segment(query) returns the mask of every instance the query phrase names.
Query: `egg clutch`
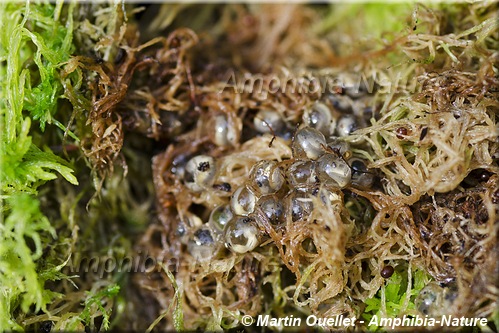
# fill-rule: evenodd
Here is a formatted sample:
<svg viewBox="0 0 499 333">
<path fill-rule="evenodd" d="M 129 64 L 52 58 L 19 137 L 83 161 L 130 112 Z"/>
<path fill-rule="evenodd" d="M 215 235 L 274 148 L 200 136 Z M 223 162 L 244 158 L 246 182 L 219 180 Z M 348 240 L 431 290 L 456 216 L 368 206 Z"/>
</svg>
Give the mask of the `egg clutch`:
<svg viewBox="0 0 499 333">
<path fill-rule="evenodd" d="M 201 149 L 188 156 L 181 151 L 182 163 L 176 162 L 170 176 L 196 205 L 198 212 L 179 211 L 179 218 L 175 232 L 187 247 L 187 252 L 194 260 L 203 262 L 223 255 L 222 247 L 238 254 L 254 250 L 269 238 L 265 228 L 272 228 L 274 232 L 284 232 L 287 224 L 300 223 L 313 223 L 314 209 L 319 206 L 333 207 L 342 205 L 342 189 L 349 187 L 367 189 L 375 185 L 376 173 L 368 170 L 368 160 L 352 152 L 352 147 L 358 149 L 363 146 L 363 141 L 345 139 L 366 120 L 358 121 L 350 106 L 343 110 L 333 106 L 336 96 L 326 100 L 313 102 L 304 112 L 299 122 L 292 123 L 276 110 L 263 109 L 256 113 L 249 125 L 254 135 L 241 145 L 253 147 L 254 151 L 235 151 L 231 154 L 211 157 L 209 149 Z M 213 135 L 202 146 L 216 145 L 222 147 L 238 144 L 238 128 L 232 128 L 227 116 L 219 113 L 211 123 Z M 356 111 L 364 117 L 371 116 L 370 109 Z M 233 172 L 238 174 L 236 181 L 230 176 Z M 173 156 L 171 161 L 178 161 L 180 156 Z M 178 189 L 172 189 L 171 193 L 177 193 Z M 343 100 L 350 98 L 344 93 Z"/>
</svg>

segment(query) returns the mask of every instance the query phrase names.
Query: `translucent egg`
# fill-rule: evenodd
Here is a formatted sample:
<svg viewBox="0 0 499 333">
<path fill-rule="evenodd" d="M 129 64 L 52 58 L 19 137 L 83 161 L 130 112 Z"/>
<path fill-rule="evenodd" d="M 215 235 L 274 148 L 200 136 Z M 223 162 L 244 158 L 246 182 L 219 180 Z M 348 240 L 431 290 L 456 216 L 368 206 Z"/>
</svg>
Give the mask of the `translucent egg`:
<svg viewBox="0 0 499 333">
<path fill-rule="evenodd" d="M 211 186 L 213 183 L 215 178 L 216 170 L 215 160 L 211 156 L 203 155 L 199 155 L 194 157 L 188 161 L 185 167 L 184 178 L 184 184 L 191 190 L 195 192 L 199 192 L 208 186 Z"/>
<path fill-rule="evenodd" d="M 358 100 L 353 103 L 352 109 L 353 113 L 353 114 L 356 118 L 357 124 L 359 128 L 365 127 L 369 125 L 369 121 L 373 116 L 373 107 L 366 104 L 367 101 L 362 100 Z"/>
<path fill-rule="evenodd" d="M 352 100 L 348 96 L 337 94 L 329 94 L 327 97 L 335 109 L 343 113 L 352 111 Z"/>
<path fill-rule="evenodd" d="M 232 196 L 230 203 L 231 208 L 234 214 L 239 215 L 246 216 L 250 214 L 254 211 L 257 199 L 255 195 L 247 186 L 243 185 L 236 189 Z"/>
<path fill-rule="evenodd" d="M 431 315 L 438 311 L 442 304 L 442 299 L 443 289 L 435 283 L 430 283 L 421 290 L 415 301 L 416 308 L 424 315 Z"/>
<path fill-rule="evenodd" d="M 343 88 L 346 95 L 353 99 L 357 99 L 362 97 L 366 95 L 371 91 L 372 91 L 365 80 L 359 80 L 361 81 L 350 84 Z"/>
<path fill-rule="evenodd" d="M 186 244 L 187 244 L 188 240 L 188 228 L 185 222 L 181 220 L 177 224 L 175 232 L 175 236 L 179 239 L 181 243 Z"/>
<path fill-rule="evenodd" d="M 179 219 L 176 230 L 176 234 L 180 240 L 183 244 L 187 244 L 190 233 L 189 231 L 199 228 L 203 225 L 203 222 L 199 216 L 190 212 L 184 212 Z"/>
<path fill-rule="evenodd" d="M 180 154 L 175 156 L 172 161 L 171 164 L 170 172 L 180 179 L 183 179 L 185 171 L 185 167 L 190 157 L 187 153 L 182 153 Z"/>
<path fill-rule="evenodd" d="M 285 127 L 285 123 L 283 119 L 278 111 L 266 109 L 262 109 L 255 115 L 254 120 L 254 125 L 257 132 L 264 133 L 278 133 L 282 131 Z"/>
<path fill-rule="evenodd" d="M 306 220 L 307 217 L 309 217 L 314 207 L 312 199 L 310 194 L 306 191 L 297 190 L 290 194 L 287 198 L 287 212 L 291 214 L 291 217 L 293 222 L 301 220 Z"/>
<path fill-rule="evenodd" d="M 325 188 L 322 188 L 319 193 L 319 197 L 320 197 L 322 203 L 323 203 L 327 206 L 340 206 L 342 202 L 342 198 L 341 198 L 340 194 L 337 193 L 333 191 L 329 190 Z"/>
<path fill-rule="evenodd" d="M 189 240 L 187 246 L 189 252 L 196 260 L 201 261 L 205 261 L 211 259 L 215 255 L 217 248 L 217 244 L 211 230 L 208 226 L 202 226 L 201 228 L 197 229 Z"/>
<path fill-rule="evenodd" d="M 252 181 L 252 186 L 258 193 L 263 194 L 269 194 L 274 193 L 280 189 L 284 183 L 284 178 L 282 170 L 280 169 L 275 161 L 263 160 L 256 163 L 252 168 L 250 172 L 250 178 Z"/>
<path fill-rule="evenodd" d="M 375 179 L 373 173 L 369 172 L 364 161 L 358 158 L 354 158 L 348 161 L 351 167 L 352 173 L 352 179 L 351 181 L 353 185 L 362 188 L 371 188 L 373 184 Z"/>
<path fill-rule="evenodd" d="M 296 132 L 292 145 L 293 155 L 296 158 L 307 158 L 315 160 L 317 159 L 325 152 L 326 142 L 324 135 L 316 129 L 309 127 L 303 127 Z"/>
<path fill-rule="evenodd" d="M 238 132 L 234 124 L 231 124 L 225 114 L 220 114 L 214 117 L 214 124 L 213 140 L 216 145 L 221 146 L 235 145 L 238 140 Z"/>
<path fill-rule="evenodd" d="M 227 223 L 224 232 L 224 239 L 226 248 L 237 253 L 245 253 L 253 250 L 260 244 L 260 232 L 256 224 L 255 220 L 249 217 L 240 216 L 236 216 Z"/>
<path fill-rule="evenodd" d="M 259 199 L 257 206 L 269 220 L 270 223 L 274 225 L 282 224 L 285 221 L 284 216 L 284 207 L 280 200 L 272 195 L 268 195 L 270 196 L 265 196 Z"/>
<path fill-rule="evenodd" d="M 344 157 L 342 158 L 348 159 L 352 156 L 351 147 L 349 143 L 340 139 L 341 138 L 333 136 L 329 139 L 327 144 L 329 148 L 339 154 Z"/>
<path fill-rule="evenodd" d="M 312 128 L 316 129 L 322 133 L 327 136 L 331 135 L 334 131 L 336 126 L 336 121 L 333 117 L 329 108 L 326 104 L 320 102 L 316 102 L 312 107 L 304 112 L 303 118 L 303 122 L 308 126 Z"/>
<path fill-rule="evenodd" d="M 193 213 L 189 212 L 184 212 L 186 213 L 182 214 L 181 222 L 186 225 L 188 229 L 190 229 L 198 227 L 204 224 L 200 217 Z"/>
<path fill-rule="evenodd" d="M 317 168 L 319 179 L 327 185 L 342 188 L 346 187 L 350 183 L 351 179 L 351 170 L 349 165 L 340 157 L 335 154 L 326 154 L 320 158 L 317 162 Z"/>
<path fill-rule="evenodd" d="M 213 209 L 210 215 L 209 220 L 209 224 L 215 234 L 221 234 L 223 231 L 225 226 L 228 222 L 234 216 L 229 205 L 225 204 L 224 205 L 220 205 Z"/>
<path fill-rule="evenodd" d="M 338 121 L 337 127 L 336 128 L 336 132 L 339 137 L 344 137 L 349 135 L 359 128 L 358 127 L 355 117 L 352 115 L 343 115 Z"/>
<path fill-rule="evenodd" d="M 289 167 L 287 171 L 287 176 L 289 181 L 293 187 L 305 187 L 313 185 L 319 182 L 319 180 L 316 174 L 316 162 L 308 160 L 298 160 Z"/>
</svg>

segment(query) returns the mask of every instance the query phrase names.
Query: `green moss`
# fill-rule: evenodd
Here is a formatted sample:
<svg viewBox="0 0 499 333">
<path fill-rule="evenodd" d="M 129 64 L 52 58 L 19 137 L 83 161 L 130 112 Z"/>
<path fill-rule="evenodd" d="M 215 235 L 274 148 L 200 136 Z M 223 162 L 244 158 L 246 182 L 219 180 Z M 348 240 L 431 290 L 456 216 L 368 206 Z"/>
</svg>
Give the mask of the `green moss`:
<svg viewBox="0 0 499 333">
<path fill-rule="evenodd" d="M 110 323 L 109 319 L 112 311 L 105 307 L 105 300 L 116 296 L 120 290 L 119 286 L 115 284 L 111 284 L 104 289 L 98 292 L 94 293 L 89 293 L 85 301 L 85 306 L 80 316 L 83 322 L 85 322 L 88 326 L 92 326 L 91 323 L 93 318 L 97 314 L 102 316 L 102 324 L 101 329 L 106 330 L 109 328 Z"/>
<path fill-rule="evenodd" d="M 69 59 L 72 46 L 72 6 L 69 6 L 66 23 L 59 21 L 62 3 L 55 5 L 48 4 L 26 5 L 19 3 L 1 3 L 0 8 L 0 72 L 2 76 L 0 91 L 0 173 L 2 216 L 0 227 L 0 331 L 23 329 L 14 317 L 42 310 L 59 295 L 45 288 L 45 282 L 66 278 L 61 272 L 63 264 L 42 260 L 43 250 L 57 239 L 57 234 L 46 216 L 41 212 L 39 199 L 35 196 L 40 185 L 57 178 L 57 172 L 72 184 L 79 184 L 69 163 L 46 148 L 41 149 L 33 143 L 33 121 L 38 121 L 40 130 L 44 130 L 46 125 L 54 123 L 61 129 L 66 130 L 54 117 L 63 86 L 58 74 L 61 65 Z"/>
<path fill-rule="evenodd" d="M 369 322 L 373 316 L 394 318 L 406 311 L 415 309 L 414 301 L 416 297 L 429 281 L 430 277 L 423 270 L 416 270 L 412 276 L 412 283 L 409 294 L 409 301 L 407 302 L 408 296 L 407 298 L 408 275 L 406 270 L 396 270 L 393 275 L 389 278 L 384 286 L 378 291 L 374 297 L 366 300 L 365 303 L 367 305 L 362 316 L 365 319 Z M 369 330 L 376 331 L 380 329 L 380 327 L 370 325 Z M 384 289 L 384 300 L 382 293 Z"/>
<path fill-rule="evenodd" d="M 371 2 L 373 3 L 363 3 L 335 4 L 331 5 L 329 13 L 315 27 L 317 32 L 321 33 L 335 29 L 343 29 L 341 25 L 351 26 L 351 21 L 355 22 L 355 29 L 358 30 L 358 36 L 363 36 L 367 39 L 372 38 L 380 38 L 388 32 L 395 34 L 401 32 L 408 27 L 408 23 L 400 18 L 409 17 L 414 6 L 411 2 L 401 3 Z"/>
<path fill-rule="evenodd" d="M 25 313 L 29 311 L 31 306 L 34 306 L 35 312 L 45 309 L 47 304 L 57 295 L 45 289 L 44 285 L 47 280 L 55 280 L 61 277 L 59 273 L 61 267 L 54 266 L 41 271 L 37 267 L 37 260 L 41 257 L 45 241 L 56 238 L 56 232 L 46 217 L 40 212 L 38 199 L 26 194 L 11 195 L 6 201 L 2 211 L 7 217 L 0 226 L 0 289 L 0 331 L 22 328 L 12 319 L 11 314 L 19 309 Z"/>
<path fill-rule="evenodd" d="M 35 193 L 38 186 L 49 180 L 56 178 L 55 172 L 59 173 L 72 184 L 78 183 L 69 164 L 54 154 L 48 148 L 44 151 L 34 145 L 30 133 L 32 120 L 39 120 L 40 128 L 44 129 L 46 123 L 52 123 L 58 98 L 62 90 L 62 83 L 56 76 L 56 68 L 69 59 L 72 29 L 71 19 L 67 23 L 67 28 L 60 25 L 54 17 L 57 7 L 46 5 L 24 7 L 20 4 L 4 3 L 0 8 L 2 25 L 0 30 L 2 70 L 6 75 L 6 80 L 1 80 L 0 99 L 4 101 L 0 106 L 1 145 L 1 176 L 2 192 L 8 194 L 23 192 Z M 25 27 L 31 24 L 42 33 L 31 32 Z M 39 76 L 39 82 L 32 85 L 31 79 L 35 75 Z M 27 67 L 32 59 L 37 68 Z M 25 116 L 25 110 L 29 110 L 29 115 Z M 56 122 L 57 126 L 63 127 L 60 123 Z"/>
</svg>

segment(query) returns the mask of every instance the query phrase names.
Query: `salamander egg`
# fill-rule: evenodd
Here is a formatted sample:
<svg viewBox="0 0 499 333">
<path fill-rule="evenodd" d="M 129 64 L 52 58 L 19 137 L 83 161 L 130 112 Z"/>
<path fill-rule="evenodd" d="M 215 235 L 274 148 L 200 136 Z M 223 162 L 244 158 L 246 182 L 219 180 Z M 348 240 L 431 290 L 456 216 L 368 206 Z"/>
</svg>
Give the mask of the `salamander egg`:
<svg viewBox="0 0 499 333">
<path fill-rule="evenodd" d="M 358 125 L 357 125 L 355 117 L 352 115 L 345 115 L 339 119 L 336 129 L 336 132 L 339 137 L 345 137 L 351 134 L 356 130 L 358 129 Z"/>
<path fill-rule="evenodd" d="M 226 146 L 230 145 L 235 146 L 239 139 L 237 128 L 237 124 L 233 124 L 228 118 L 225 114 L 220 114 L 214 117 L 213 122 L 214 132 L 210 133 L 213 137 L 213 141 L 216 145 L 221 146 Z"/>
<path fill-rule="evenodd" d="M 318 165 L 317 167 L 318 171 L 319 179 L 327 185 L 336 186 L 340 188 L 344 188 L 350 183 L 351 179 L 351 171 L 350 167 L 342 158 L 337 156 L 334 154 L 326 154 L 317 161 Z"/>
<path fill-rule="evenodd" d="M 303 116 L 303 120 L 306 125 L 318 130 L 322 133 L 327 136 L 331 135 L 334 131 L 336 126 L 336 121 L 333 117 L 329 108 L 326 104 L 319 102 L 315 102 L 311 108 L 306 110 Z"/>
<path fill-rule="evenodd" d="M 261 133 L 279 133 L 284 129 L 285 125 L 284 121 L 279 112 L 274 110 L 262 109 L 255 116 L 253 121 L 256 130 Z"/>
<path fill-rule="evenodd" d="M 274 196 L 271 195 L 262 197 L 258 202 L 257 206 L 265 215 L 268 219 L 271 224 L 276 225 L 280 224 L 284 222 L 284 208 L 281 202 Z"/>
<path fill-rule="evenodd" d="M 326 142 L 324 135 L 316 129 L 309 127 L 305 127 L 298 130 L 295 135 L 292 145 L 293 155 L 296 158 L 306 158 L 314 160 L 318 159 L 321 155 L 325 152 Z"/>
<path fill-rule="evenodd" d="M 284 178 L 282 170 L 280 169 L 275 161 L 263 160 L 256 163 L 252 168 L 250 172 L 250 179 L 252 180 L 252 184 L 255 191 L 261 194 L 269 194 L 277 192 L 281 188 L 284 183 Z"/>
<path fill-rule="evenodd" d="M 287 210 L 290 214 L 293 222 L 301 220 L 306 220 L 310 215 L 314 208 L 313 201 L 308 191 L 297 190 L 288 195 L 287 199 L 286 197 Z"/>
<path fill-rule="evenodd" d="M 214 236 L 210 228 L 206 226 L 203 226 L 194 232 L 187 245 L 188 250 L 195 259 L 199 261 L 205 261 L 211 259 L 215 255 L 217 247 L 218 246 Z"/>
<path fill-rule="evenodd" d="M 233 214 L 229 205 L 225 204 L 224 205 L 220 205 L 213 209 L 210 215 L 208 223 L 215 233 L 216 234 L 220 234 L 223 232 L 224 228 L 228 221 L 232 219 Z"/>
<path fill-rule="evenodd" d="M 260 244 L 260 232 L 254 219 L 250 217 L 236 216 L 227 223 L 224 232 L 224 239 L 226 248 L 237 253 L 245 253 L 253 250 Z"/>
<path fill-rule="evenodd" d="M 352 171 L 352 184 L 355 186 L 366 189 L 371 188 L 374 183 L 375 178 L 373 174 L 367 170 L 365 162 L 361 159 L 357 158 L 354 158 L 349 161 Z"/>
<path fill-rule="evenodd" d="M 243 185 L 236 189 L 232 196 L 230 203 L 231 208 L 233 212 L 237 215 L 241 215 L 246 216 L 252 213 L 254 210 L 257 199 L 255 195 L 247 186 Z"/>
<path fill-rule="evenodd" d="M 215 160 L 211 156 L 203 155 L 199 155 L 194 157 L 188 161 L 185 167 L 184 178 L 184 183 L 186 187 L 195 192 L 200 192 L 204 188 L 213 184 L 215 178 L 216 170 Z"/>
<path fill-rule="evenodd" d="M 319 180 L 316 174 L 316 162 L 308 160 L 297 160 L 289 167 L 287 171 L 287 175 L 288 179 L 292 186 L 297 187 L 305 187 L 313 185 L 319 181 Z"/>
<path fill-rule="evenodd" d="M 343 158 L 348 160 L 351 156 L 352 155 L 351 148 L 350 144 L 347 142 L 342 140 L 341 138 L 333 136 L 329 139 L 327 144 L 330 149 L 340 154 Z"/>
</svg>

